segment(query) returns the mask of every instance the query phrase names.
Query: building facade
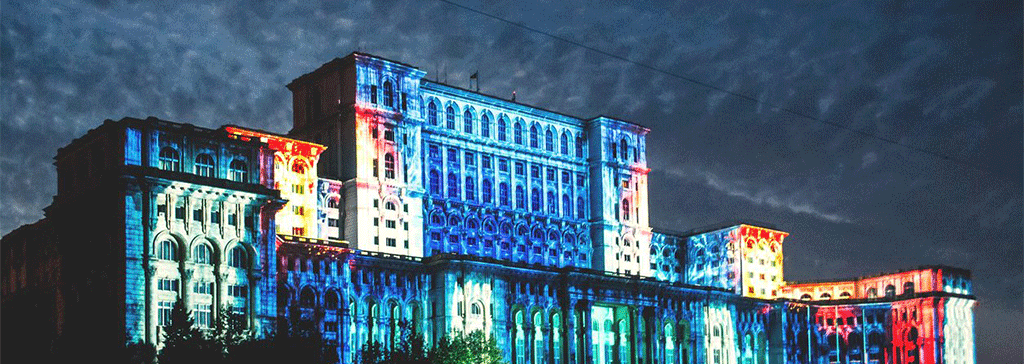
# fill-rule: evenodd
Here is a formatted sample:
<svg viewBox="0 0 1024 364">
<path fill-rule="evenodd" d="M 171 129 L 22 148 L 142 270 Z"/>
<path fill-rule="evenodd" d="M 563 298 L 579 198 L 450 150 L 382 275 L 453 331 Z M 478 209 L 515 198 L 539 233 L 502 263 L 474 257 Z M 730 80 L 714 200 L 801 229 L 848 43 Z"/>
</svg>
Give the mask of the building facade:
<svg viewBox="0 0 1024 364">
<path fill-rule="evenodd" d="M 118 279 L 108 284 L 129 339 L 160 343 L 166 303 L 185 298 L 199 325 L 208 325 L 224 308 L 244 313 L 257 333 L 303 320 L 314 323 L 337 349 L 340 362 L 357 363 L 363 345 L 376 340 L 391 348 L 399 339 L 400 326 L 407 324 L 432 342 L 455 331 L 481 331 L 494 336 L 510 363 L 973 363 L 973 304 L 969 272 L 945 266 L 831 283 L 786 283 L 783 278 L 783 241 L 788 234 L 768 226 L 740 223 L 681 233 L 652 228 L 648 207 L 647 127 L 607 117 L 579 118 L 431 81 L 416 67 L 365 54 L 355 53 L 332 61 L 290 83 L 294 111 L 293 128 L 286 136 L 232 125 L 210 130 L 151 119 L 108 122 L 60 151 L 56 157 L 61 188 L 44 221 L 11 232 L 3 241 L 4 304 L 41 296 L 54 298 L 49 310 L 60 315 L 57 331 L 73 327 L 81 282 L 63 277 L 55 287 L 33 278 L 43 274 L 65 277 L 90 268 L 66 263 L 75 238 L 61 234 L 90 203 L 118 201 L 117 218 L 92 223 L 95 239 L 105 239 Z M 96 148 L 109 152 L 100 161 L 115 166 L 118 184 L 102 184 L 103 172 L 92 172 Z M 105 192 L 78 191 L 97 182 Z M 109 140 L 105 147 L 90 147 L 92 140 Z M 86 204 L 72 204 L 80 196 L 89 196 Z M 35 238 L 49 243 L 38 246 L 28 243 Z"/>
</svg>

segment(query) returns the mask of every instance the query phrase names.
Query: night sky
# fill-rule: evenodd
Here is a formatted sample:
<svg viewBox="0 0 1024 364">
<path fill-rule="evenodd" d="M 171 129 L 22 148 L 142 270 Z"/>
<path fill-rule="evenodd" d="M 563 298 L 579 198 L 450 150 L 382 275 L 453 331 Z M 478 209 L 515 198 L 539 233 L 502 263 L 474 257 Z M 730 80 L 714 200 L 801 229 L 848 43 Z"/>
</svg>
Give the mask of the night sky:
<svg viewBox="0 0 1024 364">
<path fill-rule="evenodd" d="M 1022 7 L 1019 1 L 804 1 L 664 2 L 636 8 L 613 2 L 516 2 L 510 5 L 464 4 L 650 66 L 761 100 L 758 104 L 603 55 L 437 1 L 325 4 L 288 3 L 207 5 L 180 1 L 160 3 L 2 1 L 0 55 L 2 136 L 0 234 L 39 219 L 57 189 L 52 159 L 58 148 L 110 118 L 151 116 L 209 127 L 231 123 L 285 133 L 291 128 L 291 97 L 284 84 L 328 61 L 358 50 L 411 64 L 450 84 L 466 88 L 469 75 L 479 70 L 481 92 L 507 98 L 516 90 L 518 101 L 586 118 L 604 114 L 650 126 L 648 155 L 653 226 L 685 231 L 728 220 L 763 220 L 791 233 L 785 244 L 786 280 L 842 278 L 938 263 L 972 269 L 979 303 L 976 318 L 979 363 L 1014 363 L 1022 359 L 1022 168 Z M 777 106 L 899 142 L 898 146 L 777 110 Z M 925 148 L 950 160 L 912 150 Z"/>
</svg>

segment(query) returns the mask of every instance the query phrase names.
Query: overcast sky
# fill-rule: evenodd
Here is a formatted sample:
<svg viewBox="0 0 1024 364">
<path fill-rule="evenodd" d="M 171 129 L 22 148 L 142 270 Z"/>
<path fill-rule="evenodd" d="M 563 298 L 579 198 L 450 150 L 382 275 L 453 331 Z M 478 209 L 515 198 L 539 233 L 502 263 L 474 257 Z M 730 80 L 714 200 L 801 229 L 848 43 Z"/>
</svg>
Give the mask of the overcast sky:
<svg viewBox="0 0 1024 364">
<path fill-rule="evenodd" d="M 652 2 L 638 9 L 615 2 L 529 1 L 498 5 L 464 2 L 469 6 L 663 70 L 761 100 L 760 105 L 584 49 L 434 0 L 323 5 L 300 1 L 255 5 L 242 1 L 211 5 L 183 1 L 129 4 L 118 2 L 2 1 L 0 54 L 2 138 L 0 233 L 39 219 L 57 189 L 52 159 L 58 148 L 108 119 L 151 116 L 210 127 L 231 123 L 285 133 L 290 129 L 292 109 L 286 83 L 326 62 L 358 50 L 411 64 L 453 85 L 467 87 L 469 75 L 479 70 L 481 91 L 506 98 L 515 90 L 519 101 L 583 117 L 605 114 L 649 126 L 650 203 L 653 225 L 680 231 L 736 219 L 768 222 L 791 234 L 785 243 L 786 280 L 850 277 L 936 263 L 972 269 L 977 297 L 978 357 L 983 364 L 1022 361 L 1022 157 L 1022 14 L 1020 1 L 780 1 Z M 897 146 L 783 112 L 776 106 L 899 142 Z M 952 162 L 911 149 L 923 149 L 952 158 Z"/>
</svg>

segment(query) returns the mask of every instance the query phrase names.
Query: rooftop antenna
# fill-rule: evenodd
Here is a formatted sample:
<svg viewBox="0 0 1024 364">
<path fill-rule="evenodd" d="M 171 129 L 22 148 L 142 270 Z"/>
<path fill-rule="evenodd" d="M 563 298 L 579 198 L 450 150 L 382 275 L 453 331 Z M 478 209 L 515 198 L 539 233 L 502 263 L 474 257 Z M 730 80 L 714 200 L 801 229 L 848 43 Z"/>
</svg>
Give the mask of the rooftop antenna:
<svg viewBox="0 0 1024 364">
<path fill-rule="evenodd" d="M 513 90 L 512 95 L 512 100 L 513 102 L 516 101 L 516 92 L 517 91 Z"/>
</svg>

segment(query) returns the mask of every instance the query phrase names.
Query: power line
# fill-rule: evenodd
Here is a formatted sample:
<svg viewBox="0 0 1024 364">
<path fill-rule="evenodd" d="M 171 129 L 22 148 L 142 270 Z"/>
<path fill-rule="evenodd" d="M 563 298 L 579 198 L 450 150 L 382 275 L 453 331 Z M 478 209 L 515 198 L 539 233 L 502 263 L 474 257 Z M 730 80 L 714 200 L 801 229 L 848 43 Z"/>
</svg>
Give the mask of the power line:
<svg viewBox="0 0 1024 364">
<path fill-rule="evenodd" d="M 944 161 L 954 162 L 968 168 L 996 176 L 1002 177 L 978 166 L 969 163 L 963 160 L 915 146 L 901 143 L 896 140 L 845 126 L 841 124 L 812 116 L 802 112 L 770 103 L 745 94 L 727 90 L 703 81 L 665 70 L 590 46 L 580 43 L 576 41 L 516 22 L 473 8 L 448 0 L 437 0 L 450 5 L 462 9 L 539 34 L 618 60 L 652 71 L 689 82 L 703 87 L 754 103 L 756 105 L 765 105 L 774 110 L 779 110 L 798 117 L 814 121 L 852 132 L 863 137 L 874 139 L 921 153 L 929 155 Z"/>
</svg>

